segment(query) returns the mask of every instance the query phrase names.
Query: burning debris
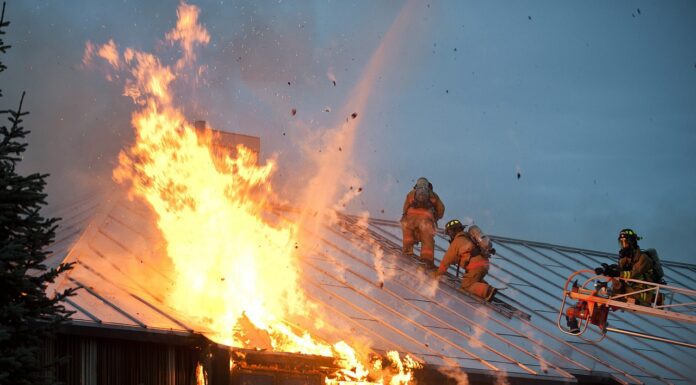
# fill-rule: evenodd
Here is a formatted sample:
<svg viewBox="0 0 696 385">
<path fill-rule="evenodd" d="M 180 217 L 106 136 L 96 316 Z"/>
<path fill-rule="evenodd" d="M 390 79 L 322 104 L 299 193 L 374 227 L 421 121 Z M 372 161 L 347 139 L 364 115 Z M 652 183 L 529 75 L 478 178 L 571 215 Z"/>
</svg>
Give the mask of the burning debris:
<svg viewBox="0 0 696 385">
<path fill-rule="evenodd" d="M 402 360 L 398 352 L 394 351 L 388 353 L 386 357 L 374 353 L 368 358 L 370 370 L 363 373 L 352 371 L 345 371 L 346 363 L 331 357 L 312 355 L 301 355 L 276 352 L 265 352 L 249 349 L 233 349 L 230 356 L 233 376 L 238 374 L 258 372 L 273 373 L 279 373 L 287 375 L 299 374 L 303 375 L 314 374 L 325 378 L 325 385 L 342 385 L 353 384 L 357 385 L 386 384 L 405 384 L 413 380 L 414 371 L 419 370 L 423 366 L 418 362 L 407 356 Z"/>
<path fill-rule="evenodd" d="M 332 83 L 334 87 L 337 85 L 335 74 L 334 75 L 333 69 L 330 68 L 327 73 L 327 76 L 328 78 Z"/>
</svg>

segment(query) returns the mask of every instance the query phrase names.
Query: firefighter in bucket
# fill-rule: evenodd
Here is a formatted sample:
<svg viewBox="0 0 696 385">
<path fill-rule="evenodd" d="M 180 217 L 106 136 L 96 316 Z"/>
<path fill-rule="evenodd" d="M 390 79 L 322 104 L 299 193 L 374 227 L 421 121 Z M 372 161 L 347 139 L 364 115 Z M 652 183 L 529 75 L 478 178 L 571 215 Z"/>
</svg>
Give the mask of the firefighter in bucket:
<svg viewBox="0 0 696 385">
<path fill-rule="evenodd" d="M 603 275 L 610 278 L 611 287 L 607 287 L 607 282 L 602 283 L 605 295 L 608 293 L 621 296 L 617 300 L 650 307 L 655 298 L 655 293 L 650 289 L 652 285 L 629 280 L 634 280 L 664 284 L 662 269 L 657 252 L 653 249 L 643 250 L 639 248 L 638 242 L 641 238 L 632 229 L 626 228 L 620 231 L 617 239 L 620 248 L 618 264 L 609 265 L 605 263 L 593 270 L 598 275 Z M 606 315 L 588 310 L 589 304 L 585 301 L 579 301 L 576 305 L 568 309 L 566 315 L 566 321 L 570 332 L 574 334 L 580 334 L 578 319 L 585 319 L 592 313 L 592 323 L 596 324 L 602 328 L 606 328 Z M 656 304 L 661 305 L 663 301 L 663 295 L 659 294 Z M 638 293 L 627 296 L 620 295 L 633 293 Z M 608 311 L 608 309 L 602 308 L 602 310 Z"/>
</svg>

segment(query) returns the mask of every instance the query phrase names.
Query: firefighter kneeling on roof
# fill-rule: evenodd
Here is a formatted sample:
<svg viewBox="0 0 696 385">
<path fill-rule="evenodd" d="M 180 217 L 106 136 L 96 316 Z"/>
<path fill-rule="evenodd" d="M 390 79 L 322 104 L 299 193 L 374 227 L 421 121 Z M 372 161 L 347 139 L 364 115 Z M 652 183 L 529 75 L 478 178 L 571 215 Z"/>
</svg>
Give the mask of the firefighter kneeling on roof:
<svg viewBox="0 0 696 385">
<path fill-rule="evenodd" d="M 420 260 L 429 266 L 434 268 L 434 238 L 437 220 L 443 217 L 445 209 L 444 205 L 438 196 L 433 190 L 432 185 L 426 178 L 421 177 L 417 181 L 412 191 L 407 194 L 403 207 L 403 214 L 400 222 L 403 230 L 403 253 L 409 256 L 414 256 L 413 248 L 415 243 L 421 242 L 421 251 Z"/>
<path fill-rule="evenodd" d="M 468 231 L 465 231 L 466 226 L 456 219 L 448 221 L 445 227 L 445 233 L 450 237 L 450 244 L 435 275 L 436 278 L 444 274 L 450 265 L 458 262 L 465 270 L 461 285 L 461 289 L 477 296 L 489 302 L 495 297 L 497 289 L 489 285 L 484 279 L 488 272 L 490 264 L 489 259 L 491 255 L 495 254 L 495 250 L 491 246 L 490 240 L 485 236 L 477 226 L 471 226 Z"/>
</svg>

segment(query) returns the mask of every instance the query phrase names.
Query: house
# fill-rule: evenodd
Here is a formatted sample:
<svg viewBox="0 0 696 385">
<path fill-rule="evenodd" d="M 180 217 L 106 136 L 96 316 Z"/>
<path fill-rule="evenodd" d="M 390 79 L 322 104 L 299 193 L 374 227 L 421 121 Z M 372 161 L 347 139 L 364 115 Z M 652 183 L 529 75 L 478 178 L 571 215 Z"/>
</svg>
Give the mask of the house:
<svg viewBox="0 0 696 385">
<path fill-rule="evenodd" d="M 413 261 L 400 255 L 401 231 L 397 221 L 371 218 L 366 228 L 353 215 L 339 214 L 340 225 L 325 228 L 320 251 L 299 258 L 306 296 L 330 313 L 333 321 L 350 326 L 350 333 L 370 340 L 372 350 L 381 354 L 389 350 L 412 354 L 425 364 L 416 374 L 418 384 L 456 384 L 451 367 L 466 373 L 469 384 L 498 383 L 504 379 L 508 384 L 615 383 L 682 384 L 695 383 L 696 350 L 658 341 L 610 333 L 598 344 L 561 333 L 556 326 L 563 286 L 571 272 L 612 262 L 616 257 L 609 253 L 491 235 L 498 252 L 492 261 L 489 283 L 504 289 L 498 296 L 502 303 L 488 305 L 457 290 L 455 280 L 445 280 L 427 296 L 422 290 L 425 275 Z M 165 274 L 152 263 L 153 247 L 161 243 L 146 205 L 116 196 L 84 198 L 56 213 L 63 217 L 48 265 L 54 266 L 61 261 L 76 261 L 74 269 L 57 280 L 55 288 L 78 287 L 76 295 L 65 300 L 65 307 L 75 312 L 56 340 L 48 344 L 50 352 L 70 355 L 70 362 L 59 369 L 59 378 L 69 384 L 195 384 L 197 367 L 206 367 L 209 384 L 321 384 L 333 366 L 326 357 L 232 348 L 214 343 L 187 323 L 187 317 L 166 306 L 163 292 L 148 286 L 147 276 Z M 627 312 L 610 314 L 609 325 L 666 338 L 695 342 L 696 326 Z M 696 265 L 664 262 L 666 276 L 671 285 L 696 288 Z M 383 251 L 382 264 L 386 278 L 380 288 L 373 248 L 364 245 L 376 245 Z M 441 256 L 448 243 L 441 233 L 436 238 L 436 257 Z M 275 207 L 271 215 L 292 217 L 293 211 Z M 142 273 L 133 276 L 134 266 Z"/>
</svg>

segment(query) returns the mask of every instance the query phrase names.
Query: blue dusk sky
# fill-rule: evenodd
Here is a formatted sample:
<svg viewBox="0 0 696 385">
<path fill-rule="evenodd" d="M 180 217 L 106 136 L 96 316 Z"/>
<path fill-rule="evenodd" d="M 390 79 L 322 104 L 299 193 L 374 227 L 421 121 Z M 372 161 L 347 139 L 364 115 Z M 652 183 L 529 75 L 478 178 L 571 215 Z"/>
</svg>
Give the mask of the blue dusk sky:
<svg viewBox="0 0 696 385">
<path fill-rule="evenodd" d="M 419 176 L 428 177 L 447 207 L 445 217 L 473 220 L 490 234 L 607 251 L 616 251 L 618 230 L 629 226 L 643 236 L 641 247 L 656 247 L 664 260 L 696 263 L 696 71 L 696 2 L 692 1 L 349 1 L 189 1 L 200 8 L 200 22 L 210 33 L 210 43 L 200 49 L 199 63 L 207 66 L 206 83 L 179 94 L 178 101 L 191 120 L 206 119 L 213 127 L 262 137 L 262 157 L 277 156 L 278 168 L 273 181 L 277 191 L 288 199 L 307 178 L 298 176 L 311 135 L 340 125 L 353 102 L 350 98 L 375 54 L 383 58 L 370 85 L 369 99 L 359 111 L 350 166 L 364 191 L 345 209 L 349 212 L 369 211 L 373 217 L 399 219 L 404 196 Z M 87 40 L 100 45 L 112 38 L 118 46 L 170 54 L 162 45 L 163 35 L 175 26 L 178 1 L 7 1 L 5 18 L 11 21 L 4 39 L 13 46 L 2 58 L 8 69 L 2 73 L 3 108 L 13 107 L 26 89 L 27 127 L 32 131 L 22 170 L 49 172 L 50 205 L 66 204 L 108 183 L 120 149 L 134 140 L 130 117 L 135 105 L 122 94 L 123 83 L 106 81 L 102 72 L 85 68 L 81 63 Z"/>
</svg>

